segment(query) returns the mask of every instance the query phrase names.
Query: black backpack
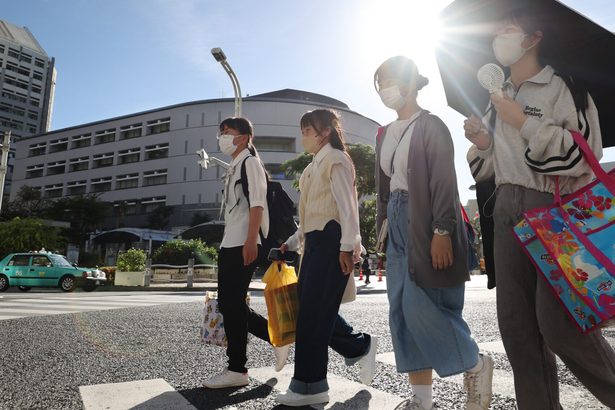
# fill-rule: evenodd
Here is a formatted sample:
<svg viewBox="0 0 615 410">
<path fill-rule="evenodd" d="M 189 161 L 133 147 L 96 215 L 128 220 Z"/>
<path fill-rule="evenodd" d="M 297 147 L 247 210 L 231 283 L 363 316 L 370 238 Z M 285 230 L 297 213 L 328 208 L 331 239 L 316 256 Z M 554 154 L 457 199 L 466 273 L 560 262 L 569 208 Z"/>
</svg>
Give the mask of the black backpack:
<svg viewBox="0 0 615 410">
<path fill-rule="evenodd" d="M 297 229 L 297 225 L 294 219 L 295 210 L 294 203 L 284 190 L 279 182 L 271 181 L 266 171 L 265 173 L 267 180 L 267 200 L 269 220 L 269 230 L 267 238 L 260 232 L 261 241 L 262 245 L 257 258 L 257 267 L 268 267 L 270 263 L 268 260 L 268 255 L 271 248 L 279 248 L 289 237 L 295 233 Z M 249 200 L 248 182 L 245 162 L 247 158 L 242 162 L 240 178 L 234 185 L 241 183 L 243 193 L 248 202 L 248 208 L 250 207 Z"/>
</svg>

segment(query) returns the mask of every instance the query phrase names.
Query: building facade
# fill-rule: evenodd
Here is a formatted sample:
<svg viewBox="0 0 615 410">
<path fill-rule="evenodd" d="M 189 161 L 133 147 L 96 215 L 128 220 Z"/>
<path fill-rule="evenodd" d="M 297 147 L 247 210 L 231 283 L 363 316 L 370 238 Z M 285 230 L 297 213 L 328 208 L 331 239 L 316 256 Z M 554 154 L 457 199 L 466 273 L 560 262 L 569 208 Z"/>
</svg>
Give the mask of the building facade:
<svg viewBox="0 0 615 410">
<path fill-rule="evenodd" d="M 173 210 L 168 228 L 178 232 L 191 225 L 192 218 L 198 213 L 207 213 L 216 219 L 220 213 L 223 186 L 221 180 L 225 170 L 215 164 L 204 170 L 198 164 L 197 150 L 204 148 L 210 156 L 229 161 L 220 151 L 217 143 L 218 125 L 222 119 L 233 115 L 234 99 L 221 99 L 190 102 L 77 126 L 24 138 L 16 142 L 16 158 L 11 195 L 12 201 L 21 187 L 25 185 L 39 189 L 43 198 L 56 198 L 85 194 L 99 194 L 101 200 L 113 203 L 113 215 L 105 229 L 111 229 L 123 226 L 147 227 L 147 215 L 160 206 L 172 206 Z M 331 107 L 340 113 L 347 142 L 373 145 L 378 123 L 350 110 L 346 104 L 322 95 L 293 90 L 282 90 L 245 98 L 243 102 L 243 115 L 253 122 L 255 130 L 254 142 L 271 177 L 280 181 L 294 201 L 298 202 L 298 194 L 292 186 L 292 181 L 280 170 L 280 164 L 303 151 L 299 121 L 302 114 L 315 108 Z"/>
<path fill-rule="evenodd" d="M 49 57 L 29 30 L 25 27 L 19 27 L 0 19 L 0 133 L 7 130 L 11 131 L 11 140 L 17 142 L 20 138 L 47 132 L 50 126 L 56 78 L 55 63 L 54 59 Z M 8 196 L 12 178 L 14 149 L 10 149 L 4 193 Z"/>
</svg>

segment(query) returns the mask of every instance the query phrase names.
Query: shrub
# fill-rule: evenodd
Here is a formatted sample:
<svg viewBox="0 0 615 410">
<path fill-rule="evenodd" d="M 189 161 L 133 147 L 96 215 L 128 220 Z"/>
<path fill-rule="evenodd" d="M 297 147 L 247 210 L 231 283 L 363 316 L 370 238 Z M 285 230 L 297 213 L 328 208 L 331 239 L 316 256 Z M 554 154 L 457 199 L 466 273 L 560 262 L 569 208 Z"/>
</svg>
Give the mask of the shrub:
<svg viewBox="0 0 615 410">
<path fill-rule="evenodd" d="M 146 255 L 147 257 L 146 251 L 132 248 L 118 255 L 117 266 L 117 270 L 125 272 L 138 271 L 142 271 L 145 269 Z"/>
<path fill-rule="evenodd" d="M 154 252 L 152 259 L 153 264 L 184 265 L 188 264 L 188 259 L 194 256 L 195 264 L 215 264 L 217 260 L 217 250 L 207 245 L 198 239 L 184 240 L 178 239 L 166 242 Z"/>
</svg>

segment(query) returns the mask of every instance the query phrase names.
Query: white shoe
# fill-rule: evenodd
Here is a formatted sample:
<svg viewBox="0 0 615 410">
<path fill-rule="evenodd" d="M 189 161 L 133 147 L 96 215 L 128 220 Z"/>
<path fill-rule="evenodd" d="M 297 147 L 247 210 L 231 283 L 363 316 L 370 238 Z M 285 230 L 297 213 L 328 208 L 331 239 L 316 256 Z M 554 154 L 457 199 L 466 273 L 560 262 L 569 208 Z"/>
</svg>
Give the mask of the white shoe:
<svg viewBox="0 0 615 410">
<path fill-rule="evenodd" d="M 492 382 L 494 365 L 493 360 L 490 356 L 480 353 L 479 357 L 482 362 L 482 368 L 476 372 L 464 372 L 464 389 L 466 390 L 467 394 L 466 410 L 487 410 L 490 405 L 492 397 Z"/>
<path fill-rule="evenodd" d="M 247 373 L 241 373 L 232 371 L 225 369 L 224 371 L 217 375 L 209 379 L 204 382 L 203 387 L 213 389 L 218 389 L 230 387 L 238 387 L 245 386 L 249 384 L 249 378 Z"/>
<path fill-rule="evenodd" d="M 276 362 L 274 368 L 276 372 L 280 371 L 285 367 L 288 357 L 290 348 L 290 344 L 284 346 L 278 347 L 273 346 Z"/>
<path fill-rule="evenodd" d="M 375 374 L 376 360 L 375 360 L 377 351 L 378 343 L 378 338 L 371 335 L 370 345 L 369 349 L 366 355 L 361 358 L 358 362 L 360 369 L 360 379 L 363 384 L 368 385 L 372 382 Z"/>
<path fill-rule="evenodd" d="M 395 409 L 396 410 L 432 410 L 436 408 L 432 406 L 431 408 L 427 408 L 423 406 L 421 401 L 418 397 L 413 395 L 410 399 L 404 401 L 398 405 Z"/>
<path fill-rule="evenodd" d="M 320 404 L 329 402 L 329 397 L 328 392 L 325 392 L 313 394 L 301 394 L 294 392 L 288 389 L 285 393 L 281 393 L 277 395 L 275 400 L 279 403 L 287 406 L 294 407 L 307 406 L 316 404 Z"/>
</svg>

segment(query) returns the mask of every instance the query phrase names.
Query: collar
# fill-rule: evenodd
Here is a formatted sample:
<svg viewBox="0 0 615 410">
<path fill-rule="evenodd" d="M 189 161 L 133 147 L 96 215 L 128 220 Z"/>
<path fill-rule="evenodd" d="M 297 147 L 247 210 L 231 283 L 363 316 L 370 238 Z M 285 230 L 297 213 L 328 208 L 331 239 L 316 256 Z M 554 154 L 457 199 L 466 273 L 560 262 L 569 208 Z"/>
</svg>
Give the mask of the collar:
<svg viewBox="0 0 615 410">
<path fill-rule="evenodd" d="M 319 164 L 320 161 L 330 152 L 334 149 L 331 145 L 330 143 L 326 143 L 315 155 L 313 161 L 315 164 Z"/>
<path fill-rule="evenodd" d="M 250 155 L 251 155 L 248 149 L 247 148 L 242 151 L 231 161 L 230 166 L 230 167 L 234 167 L 244 159 Z"/>
<path fill-rule="evenodd" d="M 546 84 L 550 83 L 555 73 L 554 69 L 550 65 L 546 65 L 542 70 L 532 77 L 524 81 L 523 83 L 528 82 L 539 84 Z M 510 77 L 508 77 L 505 83 L 505 85 L 510 87 L 514 87 Z"/>
</svg>

